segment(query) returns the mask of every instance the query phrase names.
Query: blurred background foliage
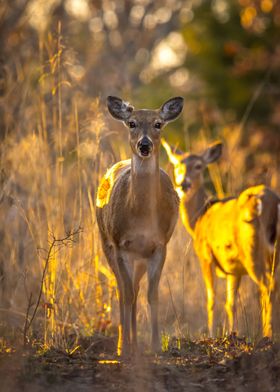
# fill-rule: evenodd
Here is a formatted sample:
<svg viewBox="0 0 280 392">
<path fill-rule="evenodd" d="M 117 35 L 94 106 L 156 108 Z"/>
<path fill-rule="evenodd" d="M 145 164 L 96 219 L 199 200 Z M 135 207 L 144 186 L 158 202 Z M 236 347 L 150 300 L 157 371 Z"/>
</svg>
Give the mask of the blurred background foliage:
<svg viewBox="0 0 280 392">
<path fill-rule="evenodd" d="M 123 96 L 141 107 L 156 107 L 171 95 L 183 95 L 186 99 L 184 126 L 182 121 L 173 126 L 174 131 L 170 136 L 171 142 L 180 144 L 182 148 L 189 148 L 190 138 L 195 137 L 202 128 L 209 127 L 211 137 L 219 136 L 223 127 L 239 126 L 241 144 L 248 143 L 252 135 L 258 135 L 259 144 L 266 150 L 279 150 L 279 78 L 280 56 L 279 38 L 280 28 L 280 3 L 273 0 L 187 0 L 183 1 L 169 0 L 152 1 L 146 0 L 95 1 L 91 0 L 16 0 L 1 2 L 1 73 L 0 94 L 4 97 L 6 92 L 15 89 L 19 68 L 28 63 L 30 82 L 29 88 L 35 88 L 40 75 L 39 39 L 57 31 L 57 25 L 60 20 L 64 62 L 68 82 L 89 97 L 100 97 L 104 107 L 104 99 L 109 93 Z M 6 114 L 5 99 L 1 99 L 1 137 L 13 129 L 10 116 L 15 123 L 22 100 L 18 94 L 17 101 L 13 103 L 16 113 Z"/>
<path fill-rule="evenodd" d="M 164 131 L 169 142 L 185 150 L 199 151 L 214 139 L 221 138 L 225 144 L 225 155 L 219 167 L 225 193 L 237 193 L 246 186 L 261 183 L 274 187 L 279 193 L 280 143 L 280 2 L 275 0 L 14 0 L 1 0 L 0 5 L 0 139 L 1 220 L 6 223 L 0 231 L 1 250 L 0 265 L 2 315 L 5 309 L 12 309 L 24 315 L 31 292 L 37 292 L 43 265 L 36 253 L 38 247 L 47 248 L 50 232 L 58 238 L 76 225 L 82 225 L 84 232 L 77 247 L 52 256 L 44 288 L 44 300 L 50 310 L 57 308 L 55 318 L 63 325 L 82 326 L 84 330 L 104 329 L 110 320 L 115 287 L 99 246 L 94 213 L 94 201 L 97 183 L 109 165 L 129 155 L 126 131 L 122 125 L 112 121 L 106 112 L 105 101 L 107 95 L 117 95 L 129 100 L 137 107 L 156 108 L 171 96 L 182 95 L 185 99 L 184 115 Z M 198 275 L 197 262 L 189 263 L 187 236 L 180 224 L 170 248 L 169 260 L 181 245 L 182 251 L 177 261 L 183 269 L 170 269 L 179 283 L 173 294 L 180 307 L 179 315 L 188 326 L 188 331 L 197 331 L 205 321 L 203 284 Z M 165 321 L 170 319 L 176 324 L 171 304 L 165 315 Z M 188 288 L 189 298 L 184 297 L 187 284 L 195 280 L 197 285 Z M 163 153 L 162 164 L 172 172 Z M 55 323 L 52 318 L 50 337 L 54 334 Z M 165 296 L 170 298 L 164 277 Z M 200 313 L 202 318 L 192 316 Z"/>
</svg>

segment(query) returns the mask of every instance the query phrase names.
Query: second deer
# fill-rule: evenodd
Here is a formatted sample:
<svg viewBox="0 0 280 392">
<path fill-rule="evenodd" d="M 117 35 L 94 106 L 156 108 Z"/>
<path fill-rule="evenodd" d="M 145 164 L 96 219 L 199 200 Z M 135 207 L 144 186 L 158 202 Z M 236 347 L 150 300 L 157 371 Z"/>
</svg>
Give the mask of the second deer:
<svg viewBox="0 0 280 392">
<path fill-rule="evenodd" d="M 213 335 L 213 322 L 215 298 L 214 283 L 215 271 L 218 276 L 226 278 L 227 284 L 227 298 L 225 307 L 228 319 L 228 332 L 234 331 L 234 316 L 238 289 L 242 276 L 248 274 L 253 281 L 257 284 L 260 292 L 262 317 L 262 330 L 263 336 L 272 336 L 272 295 L 275 288 L 274 274 L 279 250 L 280 224 L 280 199 L 276 193 L 263 185 L 248 188 L 237 197 L 233 197 L 222 200 L 210 201 L 205 189 L 203 173 L 207 165 L 218 160 L 222 152 L 222 142 L 215 143 L 200 154 L 189 154 L 175 153 L 165 140 L 161 141 L 174 168 L 174 174 L 176 186 L 181 199 L 180 204 L 180 215 L 184 225 L 193 238 L 194 247 L 200 262 L 207 293 L 208 328 L 210 335 Z"/>
</svg>

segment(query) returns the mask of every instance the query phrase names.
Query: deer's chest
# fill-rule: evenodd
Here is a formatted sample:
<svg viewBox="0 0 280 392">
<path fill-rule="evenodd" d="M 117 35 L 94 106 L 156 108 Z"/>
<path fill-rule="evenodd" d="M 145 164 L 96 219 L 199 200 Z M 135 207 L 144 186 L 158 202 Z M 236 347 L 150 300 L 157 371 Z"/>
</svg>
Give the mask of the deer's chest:
<svg viewBox="0 0 280 392">
<path fill-rule="evenodd" d="M 163 198 L 158 196 L 158 192 L 155 187 L 145 187 L 145 181 L 137 192 L 133 191 L 128 177 L 127 182 L 117 184 L 114 190 L 112 200 L 109 226 L 112 240 L 122 249 L 128 252 L 134 253 L 138 256 L 146 258 L 152 255 L 157 246 L 162 245 L 166 243 L 171 224 L 172 218 L 177 216 L 172 207 L 174 203 L 172 198 L 169 194 Z M 118 197 L 114 197 L 117 193 Z"/>
</svg>

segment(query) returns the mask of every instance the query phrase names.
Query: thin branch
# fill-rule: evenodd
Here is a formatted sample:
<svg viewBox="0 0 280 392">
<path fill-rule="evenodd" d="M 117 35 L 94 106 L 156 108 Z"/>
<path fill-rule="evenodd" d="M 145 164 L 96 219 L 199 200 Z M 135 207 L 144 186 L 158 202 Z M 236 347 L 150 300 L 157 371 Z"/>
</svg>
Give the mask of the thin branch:
<svg viewBox="0 0 280 392">
<path fill-rule="evenodd" d="M 35 307 L 29 322 L 28 321 L 28 317 L 31 305 L 31 295 L 30 295 L 27 309 L 24 330 L 24 341 L 26 344 L 27 338 L 27 334 L 34 320 L 38 310 L 41 300 L 43 292 L 43 287 L 45 278 L 50 261 L 52 257 L 52 253 L 54 249 L 57 245 L 62 245 L 66 246 L 74 242 L 74 237 L 82 231 L 81 226 L 80 228 L 68 232 L 65 237 L 58 239 L 54 236 L 54 234 L 50 232 L 49 234 L 52 239 L 53 240 L 49 243 L 49 247 L 45 261 L 45 263 L 41 279 L 39 292 Z"/>
<path fill-rule="evenodd" d="M 28 303 L 25 317 L 25 321 L 23 333 L 23 343 L 24 347 L 26 346 L 27 342 L 27 335 L 28 329 L 30 325 L 30 322 L 29 324 L 28 320 L 30 309 L 32 305 L 32 293 L 31 291 L 28 301 Z"/>
<path fill-rule="evenodd" d="M 33 313 L 29 322 L 26 328 L 26 333 L 27 333 L 36 315 L 41 299 L 43 291 L 43 287 L 46 273 L 49 263 L 51 256 L 52 251 L 54 247 L 56 240 L 54 239 L 51 244 L 49 248 L 48 254 L 46 259 L 45 264 L 42 275 L 41 280 L 39 293 L 35 307 Z"/>
</svg>

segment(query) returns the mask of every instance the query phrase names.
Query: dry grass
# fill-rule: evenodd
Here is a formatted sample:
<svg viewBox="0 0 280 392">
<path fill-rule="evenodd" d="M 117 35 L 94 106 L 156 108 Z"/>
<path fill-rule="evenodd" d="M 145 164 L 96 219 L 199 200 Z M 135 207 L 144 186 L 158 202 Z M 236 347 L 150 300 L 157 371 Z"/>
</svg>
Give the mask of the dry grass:
<svg viewBox="0 0 280 392">
<path fill-rule="evenodd" d="M 95 192 L 100 174 L 105 171 L 111 158 L 109 154 L 103 157 L 100 145 L 105 131 L 104 121 L 97 99 L 92 102 L 68 82 L 64 66 L 64 55 L 59 32 L 56 38 L 49 36 L 46 41 L 40 41 L 41 72 L 37 76 L 36 87 L 28 92 L 29 99 L 21 106 L 23 120 L 19 127 L 20 132 L 11 134 L 6 140 L 2 148 L 3 194 L 1 208 L 2 221 L 6 223 L 1 238 L 2 256 L 1 319 L 16 329 L 22 328 L 28 301 L 32 294 L 32 301 L 29 305 L 31 313 L 40 292 L 40 282 L 45 264 L 45 255 L 49 253 L 48 262 L 42 289 L 43 296 L 32 332 L 44 340 L 45 345 L 66 345 L 67 333 L 90 334 L 97 330 L 106 330 L 112 318 L 111 312 L 115 291 L 115 282 L 101 254 L 95 219 Z M 59 240 L 78 227 L 82 227 L 82 232 L 76 235 L 76 243 L 69 243 L 62 247 L 51 247 L 53 237 Z M 82 125 L 79 120 L 79 115 L 86 107 L 91 109 L 87 119 L 84 115 Z M 28 87 L 28 75 L 23 74 L 21 88 L 24 92 Z"/>
</svg>

